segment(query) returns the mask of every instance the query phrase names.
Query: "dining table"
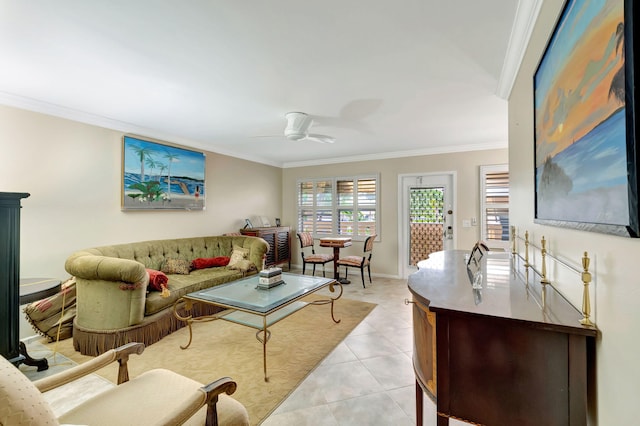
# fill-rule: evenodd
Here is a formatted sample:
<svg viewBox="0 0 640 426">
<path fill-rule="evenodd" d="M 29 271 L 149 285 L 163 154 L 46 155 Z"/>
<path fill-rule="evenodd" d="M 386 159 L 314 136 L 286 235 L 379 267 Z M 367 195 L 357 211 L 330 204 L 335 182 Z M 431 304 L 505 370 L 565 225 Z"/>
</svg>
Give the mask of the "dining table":
<svg viewBox="0 0 640 426">
<path fill-rule="evenodd" d="M 339 259 L 340 249 L 343 248 L 348 247 L 352 245 L 352 237 L 324 237 L 326 238 L 320 238 L 319 246 L 324 247 L 328 247 L 333 248 L 334 279 L 342 284 L 350 284 L 350 280 L 346 279 L 346 277 L 341 279 L 339 277 L 337 262 Z"/>
</svg>

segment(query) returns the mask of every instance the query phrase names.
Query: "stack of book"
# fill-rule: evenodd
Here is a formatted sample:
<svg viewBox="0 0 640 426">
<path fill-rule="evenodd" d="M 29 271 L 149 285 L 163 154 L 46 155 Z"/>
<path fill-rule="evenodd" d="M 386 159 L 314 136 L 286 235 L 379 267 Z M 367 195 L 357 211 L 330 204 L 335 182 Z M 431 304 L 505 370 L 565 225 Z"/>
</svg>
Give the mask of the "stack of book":
<svg viewBox="0 0 640 426">
<path fill-rule="evenodd" d="M 259 277 L 258 288 L 263 289 L 268 289 L 284 283 L 282 279 L 282 269 L 277 267 L 272 267 L 274 268 L 264 269 L 259 272 Z"/>
</svg>

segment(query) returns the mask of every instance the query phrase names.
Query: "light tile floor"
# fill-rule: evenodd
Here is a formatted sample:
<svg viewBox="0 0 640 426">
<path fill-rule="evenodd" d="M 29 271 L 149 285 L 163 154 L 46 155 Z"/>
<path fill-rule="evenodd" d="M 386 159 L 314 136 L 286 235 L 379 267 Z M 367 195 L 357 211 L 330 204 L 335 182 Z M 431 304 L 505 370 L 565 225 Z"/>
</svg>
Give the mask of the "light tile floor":
<svg viewBox="0 0 640 426">
<path fill-rule="evenodd" d="M 262 426 L 340 425 L 415 425 L 415 378 L 412 363 L 413 340 L 412 329 L 412 306 L 405 304 L 405 299 L 412 299 L 405 280 L 374 277 L 372 284 L 363 289 L 360 278 L 356 276 L 349 285 L 344 286 L 345 290 L 343 297 L 377 304 L 376 308 L 335 349 L 264 422 Z M 426 395 L 424 399 L 424 426 L 436 425 L 436 413 L 435 406 Z M 451 420 L 451 426 L 466 424 Z"/>
</svg>

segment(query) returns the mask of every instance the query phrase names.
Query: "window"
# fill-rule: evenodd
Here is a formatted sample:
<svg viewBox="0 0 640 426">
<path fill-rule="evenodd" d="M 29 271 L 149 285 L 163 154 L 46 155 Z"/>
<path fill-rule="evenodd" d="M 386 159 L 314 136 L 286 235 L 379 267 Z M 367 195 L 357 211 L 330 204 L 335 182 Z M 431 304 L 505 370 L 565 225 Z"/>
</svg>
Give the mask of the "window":
<svg viewBox="0 0 640 426">
<path fill-rule="evenodd" d="M 480 171 L 481 193 L 481 238 L 488 243 L 490 247 L 499 247 L 507 249 L 510 236 L 509 217 L 509 178 L 508 165 L 503 165 L 481 166 Z"/>
<path fill-rule="evenodd" d="M 378 201 L 378 176 L 357 176 L 355 177 L 323 178 L 298 181 L 298 229 L 306 232 L 310 232 L 317 237 L 333 235 L 344 236 L 349 236 L 356 240 L 363 240 L 369 235 L 377 233 Z"/>
</svg>

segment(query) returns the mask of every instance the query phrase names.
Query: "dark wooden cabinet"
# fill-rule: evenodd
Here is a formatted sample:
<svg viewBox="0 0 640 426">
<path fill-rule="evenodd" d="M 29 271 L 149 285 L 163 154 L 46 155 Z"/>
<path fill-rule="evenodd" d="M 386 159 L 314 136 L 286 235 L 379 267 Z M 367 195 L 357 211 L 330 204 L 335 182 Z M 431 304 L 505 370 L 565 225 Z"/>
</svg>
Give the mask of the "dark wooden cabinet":
<svg viewBox="0 0 640 426">
<path fill-rule="evenodd" d="M 19 318 L 20 313 L 19 292 L 20 268 L 20 219 L 21 199 L 28 197 L 29 193 L 12 193 L 0 192 L 0 323 L 2 327 L 0 331 L 0 355 L 17 364 L 21 358 L 19 344 Z"/>
<path fill-rule="evenodd" d="M 448 424 L 451 417 L 475 424 L 494 425 L 583 425 L 588 423 L 589 394 L 593 384 L 588 382 L 594 373 L 596 329 L 579 324 L 582 315 L 549 285 L 543 287 L 536 275 L 505 253 L 484 256 L 481 267 L 484 274 L 482 289 L 474 290 L 467 272 L 463 251 L 446 251 L 433 254 L 419 265 L 419 271 L 409 277 L 409 288 L 413 296 L 414 342 L 413 364 L 416 375 L 416 401 L 418 424 L 422 424 L 422 390 L 436 401 L 439 426 Z"/>
<path fill-rule="evenodd" d="M 290 236 L 290 231 L 289 227 L 260 227 L 258 228 L 249 228 L 241 229 L 240 231 L 243 235 L 256 236 L 264 239 L 270 245 L 270 249 L 267 255 L 265 266 L 268 267 L 288 263 L 288 267 L 290 270 L 291 259 Z"/>
</svg>

